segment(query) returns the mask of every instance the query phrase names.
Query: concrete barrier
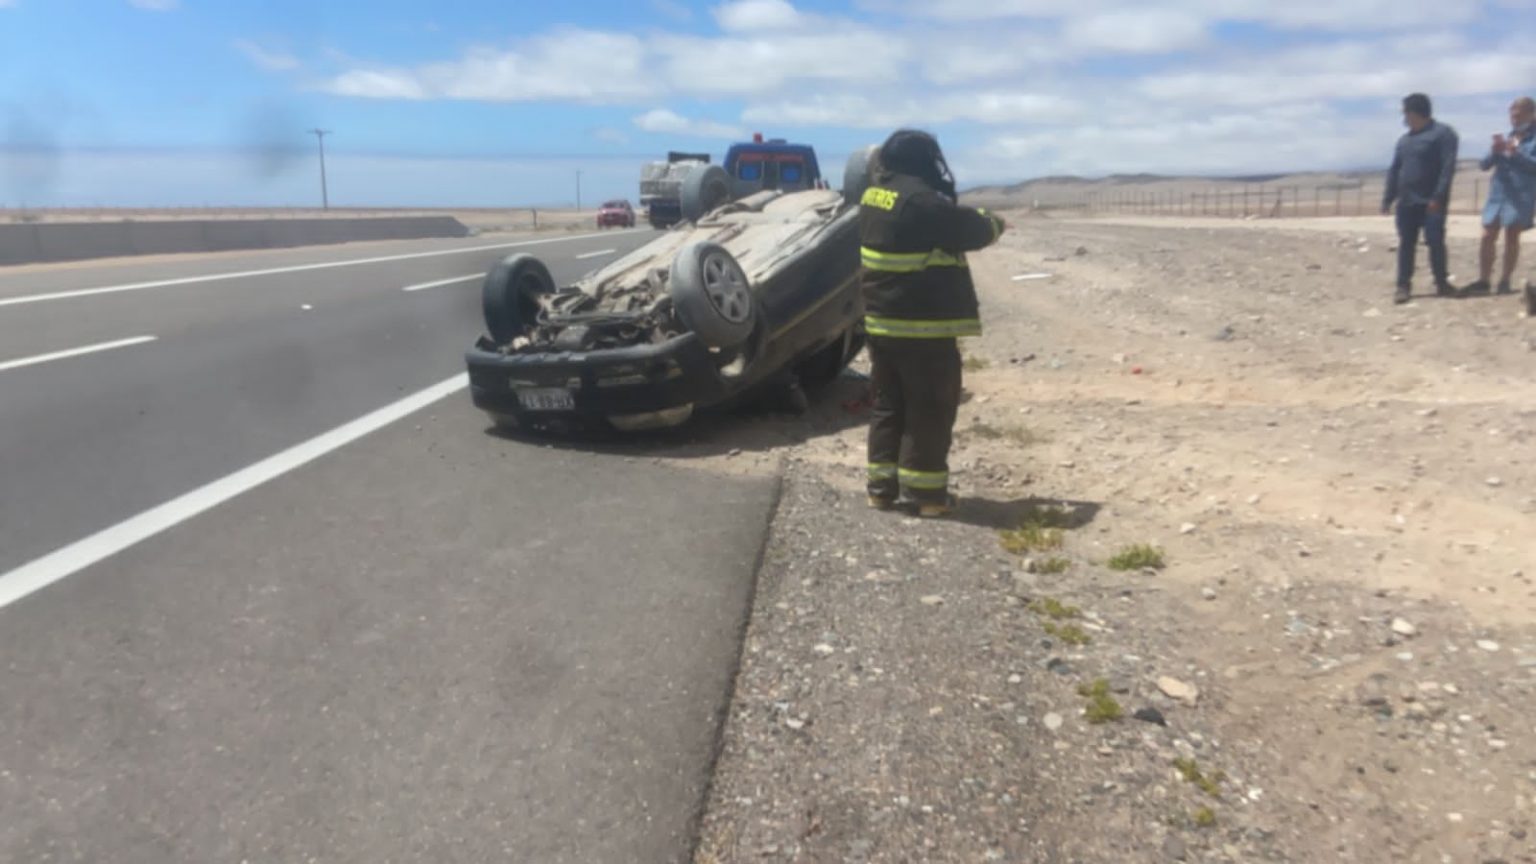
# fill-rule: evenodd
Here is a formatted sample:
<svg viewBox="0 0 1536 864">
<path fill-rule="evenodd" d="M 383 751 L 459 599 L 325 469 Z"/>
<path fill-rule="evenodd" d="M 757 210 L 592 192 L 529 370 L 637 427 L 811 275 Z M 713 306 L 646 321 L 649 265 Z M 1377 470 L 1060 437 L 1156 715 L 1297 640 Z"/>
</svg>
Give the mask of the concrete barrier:
<svg viewBox="0 0 1536 864">
<path fill-rule="evenodd" d="M 116 257 L 136 254 L 129 240 L 126 223 L 115 223 L 77 224 L 60 224 L 40 223 L 36 225 L 39 260 L 52 261 L 73 260 L 98 257 Z"/>
<path fill-rule="evenodd" d="M 17 264 L 38 260 L 38 248 L 35 225 L 29 224 L 13 224 L 9 225 L 0 225 L 0 265 Z"/>
<path fill-rule="evenodd" d="M 191 249 L 197 250 L 205 248 L 204 223 L 196 221 L 178 222 L 125 222 L 129 242 L 135 253 L 140 255 L 171 254 Z"/>
<path fill-rule="evenodd" d="M 397 239 L 458 238 L 470 236 L 469 230 L 454 217 L 400 217 L 160 221 L 156 222 L 48 223 L 0 225 L 0 265 L 154 254 L 263 249 Z"/>
</svg>

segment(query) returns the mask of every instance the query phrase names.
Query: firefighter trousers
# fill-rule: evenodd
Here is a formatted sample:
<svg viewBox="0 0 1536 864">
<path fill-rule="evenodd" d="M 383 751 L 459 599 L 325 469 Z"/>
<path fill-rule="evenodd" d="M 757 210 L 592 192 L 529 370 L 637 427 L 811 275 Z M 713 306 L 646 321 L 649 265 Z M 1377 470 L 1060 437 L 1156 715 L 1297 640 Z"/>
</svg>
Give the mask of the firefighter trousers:
<svg viewBox="0 0 1536 864">
<path fill-rule="evenodd" d="M 896 500 L 902 491 L 918 503 L 945 503 L 948 499 L 948 456 L 961 395 L 962 361 L 956 339 L 924 339 L 869 337 L 875 400 L 868 441 L 868 495 L 887 500 Z"/>
</svg>

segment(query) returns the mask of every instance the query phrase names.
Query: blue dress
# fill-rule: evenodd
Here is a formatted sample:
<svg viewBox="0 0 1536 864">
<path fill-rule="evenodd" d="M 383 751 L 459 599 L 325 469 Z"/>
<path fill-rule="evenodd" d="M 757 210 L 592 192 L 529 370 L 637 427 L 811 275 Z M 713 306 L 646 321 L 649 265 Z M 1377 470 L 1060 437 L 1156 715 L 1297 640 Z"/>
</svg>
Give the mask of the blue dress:
<svg viewBox="0 0 1536 864">
<path fill-rule="evenodd" d="M 1524 128 L 1515 153 L 1486 156 L 1480 164 L 1483 170 L 1495 169 L 1488 198 L 1483 211 L 1483 225 L 1488 226 L 1500 225 L 1506 228 L 1531 229 L 1536 218 L 1536 125 Z"/>
</svg>

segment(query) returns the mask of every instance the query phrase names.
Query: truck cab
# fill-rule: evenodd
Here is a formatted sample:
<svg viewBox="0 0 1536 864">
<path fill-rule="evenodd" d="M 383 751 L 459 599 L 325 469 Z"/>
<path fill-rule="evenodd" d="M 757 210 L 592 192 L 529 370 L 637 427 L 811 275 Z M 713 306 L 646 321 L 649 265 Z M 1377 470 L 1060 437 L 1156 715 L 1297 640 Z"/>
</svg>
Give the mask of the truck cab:
<svg viewBox="0 0 1536 864">
<path fill-rule="evenodd" d="M 785 139 L 764 140 L 762 133 L 756 133 L 752 142 L 734 144 L 728 150 L 723 166 L 731 178 L 733 198 L 741 198 L 761 190 L 797 191 L 823 187 L 819 165 L 813 148 L 808 145 L 788 143 Z"/>
<path fill-rule="evenodd" d="M 722 164 L 712 165 L 708 154 L 669 152 L 667 161 L 649 163 L 641 172 L 641 205 L 653 227 L 665 228 L 680 222 L 690 221 L 722 204 L 741 199 L 763 190 L 796 191 L 826 188 L 814 150 L 810 145 L 789 143 L 784 139 L 766 139 L 758 132 L 751 141 L 732 144 Z"/>
</svg>

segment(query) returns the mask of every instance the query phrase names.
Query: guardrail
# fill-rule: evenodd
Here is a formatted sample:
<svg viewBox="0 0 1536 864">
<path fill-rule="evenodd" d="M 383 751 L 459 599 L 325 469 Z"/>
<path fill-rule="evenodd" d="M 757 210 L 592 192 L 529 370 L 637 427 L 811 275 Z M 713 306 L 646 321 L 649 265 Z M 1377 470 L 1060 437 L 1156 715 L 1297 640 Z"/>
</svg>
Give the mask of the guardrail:
<svg viewBox="0 0 1536 864">
<path fill-rule="evenodd" d="M 1379 182 L 1333 183 L 1317 185 L 1247 185 L 1201 190 L 1165 190 L 1128 187 L 1088 190 L 1075 194 L 1054 194 L 1031 201 L 1031 207 L 1043 211 L 1073 211 L 1090 215 L 1202 216 L 1240 218 L 1279 218 L 1374 215 L 1379 213 L 1383 188 Z M 1476 177 L 1454 186 L 1450 206 L 1450 213 L 1477 214 L 1481 212 L 1489 185 L 1486 177 Z"/>
<path fill-rule="evenodd" d="M 410 216 L 402 217 L 191 220 L 91 222 L 38 222 L 0 225 L 0 265 L 76 260 L 137 255 L 280 248 L 374 240 L 464 237 L 471 233 L 458 219 L 447 216 Z"/>
</svg>

